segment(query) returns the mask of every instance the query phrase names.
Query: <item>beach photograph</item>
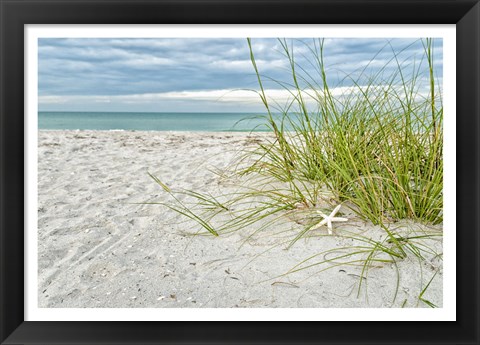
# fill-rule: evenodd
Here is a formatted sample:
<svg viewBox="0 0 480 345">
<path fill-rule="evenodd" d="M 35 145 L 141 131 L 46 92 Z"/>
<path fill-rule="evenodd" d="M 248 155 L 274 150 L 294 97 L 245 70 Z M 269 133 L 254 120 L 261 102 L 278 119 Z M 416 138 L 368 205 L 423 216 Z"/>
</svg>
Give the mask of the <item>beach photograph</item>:
<svg viewBox="0 0 480 345">
<path fill-rule="evenodd" d="M 342 38 L 338 37 L 254 38 L 113 38 L 38 38 L 38 210 L 37 214 L 38 308 L 440 308 L 444 307 L 443 228 L 444 205 L 443 38 Z"/>
</svg>

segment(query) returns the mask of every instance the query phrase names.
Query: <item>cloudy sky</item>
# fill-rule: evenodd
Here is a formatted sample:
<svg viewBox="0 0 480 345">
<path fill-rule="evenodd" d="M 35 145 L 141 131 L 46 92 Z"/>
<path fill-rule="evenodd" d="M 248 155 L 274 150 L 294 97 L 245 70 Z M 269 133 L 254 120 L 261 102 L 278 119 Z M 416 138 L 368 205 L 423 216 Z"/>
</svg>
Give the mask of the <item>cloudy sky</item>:
<svg viewBox="0 0 480 345">
<path fill-rule="evenodd" d="M 154 39 L 132 38 L 41 38 L 39 42 L 38 64 L 39 68 L 39 111 L 118 111 L 151 112 L 260 112 L 263 108 L 259 98 L 251 89 L 258 89 L 258 84 L 250 59 L 249 49 L 246 39 L 230 38 L 214 39 L 162 38 Z M 386 75 L 395 68 L 393 49 L 397 54 L 397 59 L 408 72 L 418 64 L 424 53 L 422 41 L 414 39 L 325 39 L 324 53 L 330 85 L 350 86 L 344 79 L 346 74 L 357 75 L 366 65 L 373 74 L 390 61 L 390 66 L 385 71 Z M 288 61 L 278 40 L 271 38 L 253 38 L 253 49 L 260 73 L 268 77 L 264 85 L 268 90 L 267 94 L 282 102 L 288 100 L 288 94 L 278 83 L 268 82 L 269 78 L 291 84 Z M 287 45 L 293 45 L 295 60 L 304 70 L 297 66 L 299 73 L 307 73 L 319 80 L 312 62 L 311 50 L 314 46 L 311 39 L 287 39 Z M 442 42 L 439 38 L 435 43 L 435 61 L 438 78 L 442 77 Z"/>
</svg>

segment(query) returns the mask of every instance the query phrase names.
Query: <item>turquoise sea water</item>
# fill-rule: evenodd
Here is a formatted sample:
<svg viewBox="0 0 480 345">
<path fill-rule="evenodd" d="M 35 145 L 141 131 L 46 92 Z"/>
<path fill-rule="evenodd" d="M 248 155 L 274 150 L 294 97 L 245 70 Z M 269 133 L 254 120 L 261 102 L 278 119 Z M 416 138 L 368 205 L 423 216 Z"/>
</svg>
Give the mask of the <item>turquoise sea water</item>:
<svg viewBox="0 0 480 345">
<path fill-rule="evenodd" d="M 264 125 L 265 120 L 257 117 L 264 114 L 242 113 L 141 113 L 119 112 L 38 112 L 38 125 L 39 129 L 67 130 L 131 130 L 154 131 L 257 131 L 267 131 Z"/>
</svg>

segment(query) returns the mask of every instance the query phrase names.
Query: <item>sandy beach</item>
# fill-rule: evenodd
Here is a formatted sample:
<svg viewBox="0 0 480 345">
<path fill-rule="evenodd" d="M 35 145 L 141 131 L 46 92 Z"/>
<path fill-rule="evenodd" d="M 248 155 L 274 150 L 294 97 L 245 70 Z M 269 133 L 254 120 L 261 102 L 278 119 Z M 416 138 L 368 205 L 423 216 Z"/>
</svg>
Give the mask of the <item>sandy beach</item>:
<svg viewBox="0 0 480 345">
<path fill-rule="evenodd" d="M 285 222 L 281 228 L 267 229 L 249 238 L 255 228 L 218 236 L 191 236 L 200 230 L 199 225 L 160 205 L 140 204 L 146 202 L 165 202 L 171 199 L 148 175 L 148 171 L 157 176 L 172 189 L 182 188 L 216 194 L 236 188 L 234 184 L 221 178 L 213 172 L 227 169 L 237 158 L 240 150 L 252 148 L 268 134 L 193 132 L 87 131 L 54 131 L 40 130 L 38 140 L 38 307 L 51 308 L 218 308 L 337 307 L 368 308 L 391 307 L 429 307 L 417 298 L 438 268 L 439 272 L 423 297 L 440 307 L 443 303 L 441 260 L 433 253 L 422 263 L 412 255 L 395 265 L 388 263 L 370 270 L 367 278 L 359 279 L 363 267 L 350 265 L 336 266 L 319 273 L 326 266 L 316 267 L 279 277 L 306 258 L 328 250 L 353 245 L 352 239 L 342 235 L 347 231 L 357 231 L 366 236 L 378 237 L 381 232 L 378 228 L 346 211 L 349 222 L 335 224 L 335 235 L 300 240 L 288 250 L 281 243 L 295 235 L 301 228 L 296 222 Z M 399 221 L 395 226 L 421 229 L 422 225 Z M 442 252 L 441 240 L 432 244 L 438 254 Z M 326 226 L 317 231 L 326 235 Z M 359 281 L 365 282 L 358 293 Z M 397 271 L 400 279 L 397 292 Z"/>
</svg>

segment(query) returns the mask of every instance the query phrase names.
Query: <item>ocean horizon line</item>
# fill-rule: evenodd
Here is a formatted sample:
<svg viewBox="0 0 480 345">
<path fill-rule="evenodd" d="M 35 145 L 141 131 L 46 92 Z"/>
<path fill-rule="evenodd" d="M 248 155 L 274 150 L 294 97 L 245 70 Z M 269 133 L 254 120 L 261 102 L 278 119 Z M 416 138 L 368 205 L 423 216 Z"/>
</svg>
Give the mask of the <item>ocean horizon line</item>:
<svg viewBox="0 0 480 345">
<path fill-rule="evenodd" d="M 53 130 L 127 130 L 150 131 L 186 131 L 241 132 L 267 132 L 271 130 L 267 127 L 266 114 L 255 112 L 153 112 L 86 112 L 38 111 L 38 129 Z"/>
<path fill-rule="evenodd" d="M 56 110 L 52 111 L 46 110 L 38 110 L 38 113 L 118 113 L 133 114 L 137 113 L 142 114 L 252 114 L 267 115 L 267 112 L 262 112 L 248 111 L 244 112 L 236 111 L 227 111 L 229 112 L 221 111 L 196 111 L 198 112 L 190 111 L 192 112 L 184 111 L 103 111 L 105 110 L 99 111 L 86 111 Z"/>
</svg>

